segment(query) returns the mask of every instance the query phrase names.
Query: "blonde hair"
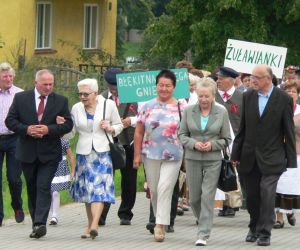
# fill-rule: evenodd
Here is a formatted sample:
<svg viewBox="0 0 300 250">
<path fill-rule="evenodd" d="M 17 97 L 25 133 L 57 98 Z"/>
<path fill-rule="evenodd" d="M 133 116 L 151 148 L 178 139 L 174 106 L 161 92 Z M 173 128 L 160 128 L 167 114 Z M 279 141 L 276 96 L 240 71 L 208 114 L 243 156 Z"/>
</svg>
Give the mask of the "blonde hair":
<svg viewBox="0 0 300 250">
<path fill-rule="evenodd" d="M 200 89 L 203 88 L 207 88 L 211 89 L 212 95 L 215 96 L 216 94 L 217 89 L 217 85 L 215 81 L 211 78 L 209 77 L 206 77 L 202 78 L 198 81 L 197 82 L 196 91 L 198 95 Z"/>
</svg>

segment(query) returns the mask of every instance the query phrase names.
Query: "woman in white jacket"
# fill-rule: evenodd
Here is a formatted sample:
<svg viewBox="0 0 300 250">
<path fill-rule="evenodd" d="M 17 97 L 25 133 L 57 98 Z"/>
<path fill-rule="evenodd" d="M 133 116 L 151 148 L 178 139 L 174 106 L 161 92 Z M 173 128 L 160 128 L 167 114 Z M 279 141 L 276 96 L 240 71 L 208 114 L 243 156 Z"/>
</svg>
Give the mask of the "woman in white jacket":
<svg viewBox="0 0 300 250">
<path fill-rule="evenodd" d="M 93 79 L 85 79 L 77 83 L 79 97 L 81 102 L 75 104 L 72 108 L 71 114 L 74 124 L 72 135 L 77 132 L 79 136 L 76 148 L 76 166 L 73 186 L 72 191 L 72 196 L 75 201 L 85 203 L 88 221 L 88 225 L 85 233 L 80 238 L 90 238 L 94 239 L 98 234 L 98 222 L 104 206 L 104 202 L 115 203 L 114 187 L 112 163 L 108 140 L 105 135 L 104 129 L 112 142 L 112 136 L 116 136 L 122 131 L 123 127 L 116 105 L 113 101 L 107 100 L 106 106 L 105 119 L 103 119 L 104 98 L 98 94 L 98 87 L 97 80 Z"/>
</svg>

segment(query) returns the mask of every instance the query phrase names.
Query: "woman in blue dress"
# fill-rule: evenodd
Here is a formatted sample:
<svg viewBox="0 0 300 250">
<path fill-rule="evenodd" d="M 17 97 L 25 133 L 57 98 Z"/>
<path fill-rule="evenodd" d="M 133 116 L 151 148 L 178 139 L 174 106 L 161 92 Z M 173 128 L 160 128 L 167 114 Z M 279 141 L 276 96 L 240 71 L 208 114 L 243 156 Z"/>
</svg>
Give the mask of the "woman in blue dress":
<svg viewBox="0 0 300 250">
<path fill-rule="evenodd" d="M 72 135 L 77 132 L 79 136 L 76 148 L 76 164 L 74 180 L 72 188 L 72 196 L 75 201 L 85 203 L 86 210 L 88 221 L 88 225 L 85 232 L 80 238 L 90 238 L 94 239 L 98 234 L 98 222 L 103 210 L 104 202 L 115 203 L 113 172 L 109 143 L 105 135 L 105 130 L 112 141 L 112 136 L 116 136 L 122 131 L 123 127 L 116 105 L 112 100 L 107 100 L 106 105 L 105 119 L 103 119 L 104 98 L 98 94 L 98 84 L 96 79 L 85 79 L 78 82 L 78 94 L 81 101 L 73 106 L 71 113 L 74 124 Z"/>
</svg>

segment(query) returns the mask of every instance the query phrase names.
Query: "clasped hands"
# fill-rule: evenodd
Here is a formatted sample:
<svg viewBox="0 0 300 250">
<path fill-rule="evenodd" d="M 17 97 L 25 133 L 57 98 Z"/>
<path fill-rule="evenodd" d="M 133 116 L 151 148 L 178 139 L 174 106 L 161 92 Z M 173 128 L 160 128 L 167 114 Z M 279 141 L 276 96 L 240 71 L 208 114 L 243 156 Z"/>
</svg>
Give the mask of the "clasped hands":
<svg viewBox="0 0 300 250">
<path fill-rule="evenodd" d="M 32 136 L 34 138 L 41 138 L 49 133 L 49 130 L 47 125 L 44 125 L 40 124 L 38 125 L 32 125 L 28 126 L 27 130 L 27 134 L 30 136 Z M 56 123 L 59 124 L 64 124 L 65 120 L 66 121 L 64 117 L 60 116 L 57 116 L 56 119 Z"/>
<path fill-rule="evenodd" d="M 27 130 L 27 134 L 32 137 L 35 138 L 41 138 L 49 133 L 49 131 L 48 126 L 40 124 L 41 125 L 32 125 L 28 126 Z"/>
<path fill-rule="evenodd" d="M 211 151 L 212 147 L 211 142 L 207 141 L 209 142 L 196 142 L 194 146 L 195 149 L 201 152 L 207 152 Z"/>
</svg>

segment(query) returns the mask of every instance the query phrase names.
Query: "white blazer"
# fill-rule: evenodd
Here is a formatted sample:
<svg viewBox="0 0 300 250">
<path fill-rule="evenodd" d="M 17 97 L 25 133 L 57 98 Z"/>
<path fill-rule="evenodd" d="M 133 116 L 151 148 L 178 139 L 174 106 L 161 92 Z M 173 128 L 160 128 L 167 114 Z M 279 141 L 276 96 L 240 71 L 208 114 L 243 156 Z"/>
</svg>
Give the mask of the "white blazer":
<svg viewBox="0 0 300 250">
<path fill-rule="evenodd" d="M 97 104 L 94 116 L 94 120 L 93 127 L 92 131 L 88 128 L 86 111 L 82 102 L 76 103 L 72 108 L 71 112 L 72 118 L 74 125 L 72 132 L 66 137 L 70 138 L 73 137 L 77 132 L 79 135 L 78 141 L 76 147 L 76 153 L 84 155 L 87 155 L 91 153 L 92 147 L 98 152 L 105 152 L 110 150 L 108 141 L 105 135 L 104 130 L 100 128 L 100 121 L 103 120 L 103 111 L 105 98 L 99 95 L 97 98 Z M 112 127 L 114 128 L 115 132 L 114 136 L 117 136 L 123 130 L 123 126 L 120 118 L 118 110 L 114 101 L 107 99 L 106 106 L 105 119 L 110 121 Z M 112 136 L 109 132 L 108 135 L 110 139 L 113 142 Z"/>
</svg>

